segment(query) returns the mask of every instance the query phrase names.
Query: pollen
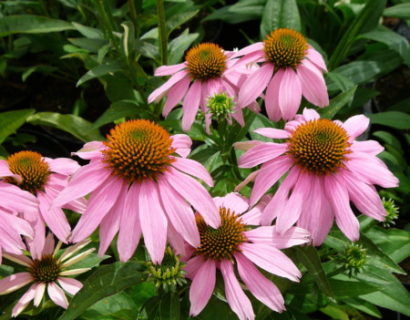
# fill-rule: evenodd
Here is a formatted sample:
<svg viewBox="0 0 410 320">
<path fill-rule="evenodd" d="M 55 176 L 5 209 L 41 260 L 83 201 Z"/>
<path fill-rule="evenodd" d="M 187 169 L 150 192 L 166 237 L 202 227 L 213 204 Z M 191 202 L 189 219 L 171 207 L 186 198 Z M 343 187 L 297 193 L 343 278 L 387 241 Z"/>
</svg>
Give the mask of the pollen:
<svg viewBox="0 0 410 320">
<path fill-rule="evenodd" d="M 150 120 L 131 120 L 120 124 L 113 128 L 107 137 L 105 144 L 108 148 L 104 151 L 104 160 L 113 171 L 113 174 L 122 178 L 126 179 L 129 183 L 138 182 L 148 179 L 155 180 L 166 171 L 169 166 L 174 160 L 171 156 L 175 150 L 172 146 L 172 140 L 170 135 L 165 129 L 151 121 Z"/>
<path fill-rule="evenodd" d="M 226 68 L 226 57 L 224 53 L 222 48 L 216 44 L 210 43 L 202 43 L 192 48 L 187 52 L 186 57 L 187 67 L 189 72 L 193 79 L 198 80 L 205 81 L 211 79 L 218 78 L 222 75 Z"/>
<path fill-rule="evenodd" d="M 46 183 L 50 174 L 50 170 L 49 166 L 43 159 L 42 155 L 36 152 L 28 151 L 21 151 L 16 153 L 15 153 L 8 157 L 7 162 L 9 166 L 10 171 L 14 174 L 20 175 L 21 179 L 22 180 L 18 181 L 14 178 L 6 178 L 7 182 L 17 185 L 22 189 L 30 192 L 35 194 L 39 191 L 43 190 Z"/>
<path fill-rule="evenodd" d="M 297 127 L 289 140 L 289 148 L 288 153 L 293 157 L 296 164 L 303 169 L 317 175 L 324 175 L 334 173 L 340 168 L 344 166 L 344 161 L 346 161 L 346 154 L 350 153 L 349 149 L 348 134 L 339 124 L 327 119 L 319 119 L 307 122 Z"/>
<path fill-rule="evenodd" d="M 219 228 L 215 229 L 207 225 L 200 214 L 196 216 L 196 221 L 200 235 L 200 247 L 196 248 L 196 253 L 215 260 L 227 259 L 232 260 L 235 253 L 240 251 L 239 245 L 247 240 L 244 234 L 245 226 L 236 214 L 225 208 L 220 208 L 219 212 L 221 217 L 221 224 Z"/>
<path fill-rule="evenodd" d="M 306 55 L 308 44 L 303 35 L 296 31 L 289 29 L 283 28 L 281 29 L 277 29 L 271 32 L 264 41 L 264 48 L 266 59 L 273 63 L 276 68 L 284 68 L 289 67 L 296 68 L 301 62 Z"/>
<path fill-rule="evenodd" d="M 32 276 L 36 282 L 40 282 L 45 283 L 55 282 L 58 278 L 61 272 L 61 267 L 58 261 L 52 256 L 45 256 L 38 260 L 34 260 L 31 265 L 28 269 L 28 271 Z"/>
</svg>

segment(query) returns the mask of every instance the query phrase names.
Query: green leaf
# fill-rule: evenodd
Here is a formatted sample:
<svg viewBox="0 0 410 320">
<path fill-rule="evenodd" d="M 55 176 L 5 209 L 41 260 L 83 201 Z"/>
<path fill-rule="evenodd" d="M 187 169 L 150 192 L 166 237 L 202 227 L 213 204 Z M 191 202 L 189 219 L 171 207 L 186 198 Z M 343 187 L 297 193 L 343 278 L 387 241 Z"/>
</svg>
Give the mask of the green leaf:
<svg viewBox="0 0 410 320">
<path fill-rule="evenodd" d="M 69 307 L 59 319 L 60 320 L 73 320 L 85 312 L 90 306 L 104 298 L 112 295 L 125 289 L 138 284 L 144 280 L 143 274 L 141 272 L 142 268 L 140 264 L 131 260 L 130 262 L 124 263 L 117 262 L 109 265 L 105 265 L 98 268 L 84 283 L 84 287 L 74 297 L 70 303 Z"/>
<path fill-rule="evenodd" d="M 374 285 L 361 281 L 347 281 L 332 279 L 330 279 L 329 282 L 336 298 L 339 299 L 358 296 L 371 293 L 379 290 L 380 288 L 378 286 Z"/>
<path fill-rule="evenodd" d="M 179 36 L 171 41 L 170 42 L 168 46 L 168 63 L 171 64 L 176 64 L 180 62 L 185 52 L 199 36 L 199 33 L 189 33 L 189 29 L 185 29 Z"/>
<path fill-rule="evenodd" d="M 315 248 L 311 246 L 304 247 L 295 247 L 298 259 L 307 269 L 309 274 L 314 278 L 317 285 L 320 290 L 328 296 L 333 297 L 334 295 L 331 287 L 323 269 L 319 254 Z"/>
<path fill-rule="evenodd" d="M 41 125 L 50 126 L 67 132 L 71 134 L 77 138 L 85 142 L 96 140 L 103 140 L 103 138 L 98 131 L 92 129 L 92 124 L 86 120 L 78 116 L 70 114 L 62 114 L 50 112 L 41 112 L 30 116 L 26 121 L 36 125 Z"/>
<path fill-rule="evenodd" d="M 100 39 L 104 40 L 104 34 L 101 30 L 87 26 L 80 24 L 76 22 L 73 22 L 72 24 L 77 31 L 87 38 L 92 39 Z"/>
<path fill-rule="evenodd" d="M 399 34 L 383 26 L 379 26 L 378 28 L 372 31 L 366 33 L 360 36 L 362 38 L 369 39 L 386 44 L 390 49 L 398 53 L 403 59 L 406 65 L 410 66 L 410 46 L 408 40 Z"/>
<path fill-rule="evenodd" d="M 117 72 L 117 71 L 121 70 L 122 66 L 119 62 L 114 62 L 110 64 L 105 64 L 99 65 L 93 68 L 83 75 L 78 81 L 76 85 L 77 86 L 79 86 L 84 83 L 92 79 L 100 77 L 108 74 Z"/>
<path fill-rule="evenodd" d="M 10 135 L 16 132 L 17 129 L 25 123 L 28 117 L 34 113 L 35 109 L 23 109 L 21 110 L 11 111 L 0 113 L 0 144 L 3 143 L 6 138 Z"/>
<path fill-rule="evenodd" d="M 377 308 L 377 307 L 370 303 L 361 299 L 344 299 L 343 301 L 348 305 L 353 307 L 372 316 L 380 319 L 382 318 L 382 314 L 380 312 Z"/>
<path fill-rule="evenodd" d="M 297 31 L 301 31 L 301 24 L 299 12 L 296 0 L 267 0 L 263 13 L 262 18 L 260 29 L 261 37 L 263 38 L 272 31 L 279 28 L 287 28 L 292 29 Z"/>
<path fill-rule="evenodd" d="M 386 4 L 386 0 L 368 0 L 364 8 L 363 8 L 347 30 L 342 37 L 334 51 L 329 60 L 328 66 L 330 70 L 334 69 L 336 67 L 347 57 L 354 42 L 359 34 L 372 30 L 376 27 L 383 12 L 383 10 Z"/>
<path fill-rule="evenodd" d="M 410 115 L 402 112 L 394 111 L 388 111 L 386 112 L 382 112 L 373 114 L 369 114 L 368 116 L 373 124 L 379 124 L 391 127 L 398 129 L 410 129 Z"/>
<path fill-rule="evenodd" d="M 215 11 L 206 17 L 203 21 L 216 20 L 222 20 L 225 22 L 232 24 L 240 23 L 246 21 L 258 19 L 263 15 L 266 0 L 242 0 L 232 5 L 224 7 Z"/>
<path fill-rule="evenodd" d="M 172 32 L 174 30 L 194 17 L 199 11 L 200 10 L 196 9 L 191 10 L 189 9 L 185 9 L 178 12 L 167 20 L 166 25 L 166 29 L 169 36 Z"/>
<path fill-rule="evenodd" d="M 0 18 L 0 37 L 9 36 L 7 35 L 22 33 L 29 33 L 33 34 L 38 33 L 44 33 L 57 32 L 66 30 L 70 30 L 75 29 L 71 23 L 65 21 L 41 16 L 29 15 L 12 15 Z"/>
<path fill-rule="evenodd" d="M 404 19 L 410 19 L 410 3 L 403 3 L 385 9 L 383 12 L 383 14 L 384 16 L 393 17 Z"/>
<path fill-rule="evenodd" d="M 92 126 L 93 129 L 95 129 L 112 122 L 121 118 L 133 116 L 138 114 L 138 110 L 137 106 L 133 103 L 126 101 L 117 101 L 112 104 L 95 122 Z"/>
<path fill-rule="evenodd" d="M 340 93 L 339 95 L 332 99 L 331 100 L 329 106 L 323 109 L 322 108 L 320 113 L 322 118 L 332 119 L 341 109 L 343 107 L 348 104 L 353 100 L 357 87 L 358 86 L 353 86 L 353 87 L 344 92 Z"/>
</svg>

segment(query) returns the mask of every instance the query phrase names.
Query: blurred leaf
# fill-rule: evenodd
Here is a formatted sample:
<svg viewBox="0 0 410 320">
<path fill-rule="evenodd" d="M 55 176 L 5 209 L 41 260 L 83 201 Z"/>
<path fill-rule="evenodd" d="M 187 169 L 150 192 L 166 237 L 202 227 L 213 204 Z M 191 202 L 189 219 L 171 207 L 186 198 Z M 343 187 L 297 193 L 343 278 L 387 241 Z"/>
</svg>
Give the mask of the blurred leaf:
<svg viewBox="0 0 410 320">
<path fill-rule="evenodd" d="M 408 40 L 404 37 L 397 33 L 383 26 L 379 26 L 378 28 L 374 30 L 361 35 L 360 37 L 363 38 L 369 39 L 386 44 L 390 49 L 398 53 L 403 59 L 406 65 L 410 66 L 410 46 Z"/>
<path fill-rule="evenodd" d="M 13 34 L 22 33 L 44 33 L 57 32 L 66 30 L 70 30 L 74 29 L 71 23 L 65 21 L 41 16 L 29 15 L 12 15 L 0 18 L 0 37 L 2 37 Z"/>
<path fill-rule="evenodd" d="M 4 112 L 0 113 L 0 144 L 3 143 L 6 138 L 10 135 L 16 132 L 17 129 L 25 123 L 28 117 L 34 113 L 35 109 L 24 109 L 20 110 Z"/>
<path fill-rule="evenodd" d="M 178 11 L 176 14 L 167 19 L 166 24 L 166 29 L 169 36 L 173 30 L 174 30 L 194 17 L 199 11 L 198 9 L 192 8 L 190 9 L 186 8 L 188 9 Z"/>
<path fill-rule="evenodd" d="M 340 91 L 344 92 L 351 88 L 355 86 L 355 83 L 348 78 L 342 74 L 337 72 L 328 72 L 325 74 L 325 78 L 327 83 L 327 87 L 329 92 Z"/>
<path fill-rule="evenodd" d="M 41 125 L 50 126 L 67 132 L 71 134 L 77 138 L 85 142 L 96 140 L 104 140 L 98 131 L 99 130 L 93 130 L 91 123 L 81 117 L 70 114 L 62 114 L 50 112 L 41 112 L 30 116 L 26 121 L 36 125 Z"/>
<path fill-rule="evenodd" d="M 333 297 L 334 295 L 331 287 L 323 269 L 321 262 L 320 257 L 315 247 L 309 246 L 303 247 L 295 247 L 298 259 L 307 269 L 309 274 L 314 278 L 317 285 L 319 289 L 329 297 Z"/>
<path fill-rule="evenodd" d="M 103 39 L 99 39 L 79 38 L 68 38 L 67 40 L 73 44 L 78 47 L 94 53 L 98 52 L 99 49 L 103 46 L 107 44 L 107 41 Z"/>
<path fill-rule="evenodd" d="M 297 0 L 268 0 L 263 11 L 262 19 L 260 29 L 261 37 L 263 38 L 272 31 L 279 28 L 286 28 L 293 29 L 297 31 L 301 31 L 301 24 L 298 7 L 296 1 Z"/>
<path fill-rule="evenodd" d="M 384 16 L 393 17 L 404 19 L 410 19 L 410 3 L 403 3 L 385 9 L 383 12 L 383 14 Z"/>
<path fill-rule="evenodd" d="M 179 36 L 171 41 L 170 42 L 168 46 L 168 63 L 171 64 L 176 64 L 180 62 L 182 57 L 184 56 L 185 52 L 199 36 L 199 34 L 197 33 L 189 33 L 189 29 L 185 29 Z"/>
<path fill-rule="evenodd" d="M 331 318 L 329 319 L 338 320 L 349 320 L 349 316 L 347 312 L 340 307 L 340 306 L 332 304 L 329 304 L 325 307 L 319 310 Z"/>
<path fill-rule="evenodd" d="M 363 8 L 339 41 L 337 46 L 334 50 L 329 60 L 328 66 L 330 70 L 334 69 L 336 67 L 347 57 L 354 42 L 359 34 L 372 30 L 376 27 L 383 12 L 383 10 L 386 4 L 386 0 L 367 0 L 365 7 Z"/>
<path fill-rule="evenodd" d="M 104 40 L 104 34 L 100 29 L 94 28 L 80 24 L 76 22 L 73 22 L 72 24 L 77 31 L 87 38 L 92 39 L 100 39 Z"/>
<path fill-rule="evenodd" d="M 124 263 L 117 262 L 109 265 L 105 265 L 100 267 L 85 281 L 82 289 L 74 297 L 71 301 L 69 307 L 59 319 L 60 320 L 74 320 L 89 308 L 90 306 L 104 298 L 110 296 L 127 288 L 137 284 L 144 280 L 141 272 L 142 268 L 140 264 L 131 260 L 130 262 Z"/>
<path fill-rule="evenodd" d="M 344 299 L 343 301 L 348 305 L 353 307 L 358 310 L 366 313 L 372 316 L 380 319 L 382 318 L 382 314 L 380 312 L 377 308 L 377 307 L 370 303 L 361 299 Z"/>
<path fill-rule="evenodd" d="M 321 117 L 323 118 L 332 119 L 341 109 L 343 107 L 348 104 L 353 100 L 357 87 L 358 86 L 354 86 L 346 91 L 341 93 L 337 96 L 332 99 L 331 100 L 329 105 L 325 108 L 320 110 Z"/>
<path fill-rule="evenodd" d="M 114 63 L 99 65 L 90 70 L 81 77 L 78 81 L 76 85 L 77 86 L 79 86 L 84 83 L 92 79 L 96 78 L 112 73 L 114 73 L 121 70 L 122 66 L 119 62 L 112 62 Z"/>
<path fill-rule="evenodd" d="M 138 114 L 138 107 L 133 103 L 126 101 L 119 101 L 115 102 L 96 120 L 92 126 L 93 130 L 94 129 L 98 128 L 106 124 L 111 123 L 121 118 L 133 116 Z"/>
<path fill-rule="evenodd" d="M 41 72 L 46 74 L 58 70 L 58 68 L 53 66 L 43 65 L 36 65 L 28 68 L 22 73 L 22 81 L 25 82 L 29 77 L 29 76 L 35 72 Z"/>
<path fill-rule="evenodd" d="M 394 135 L 388 132 L 384 131 L 377 131 L 372 134 L 382 140 L 384 145 L 388 144 L 389 145 L 393 146 L 395 148 L 400 151 L 402 151 L 402 149 L 401 144 L 398 138 Z"/>
<path fill-rule="evenodd" d="M 234 4 L 229 6 L 225 6 L 222 8 L 215 11 L 202 20 L 204 21 L 215 20 L 222 20 L 225 22 L 232 24 L 240 23 L 246 21 L 260 19 L 264 11 L 265 4 L 266 0 L 241 0 Z"/>
<path fill-rule="evenodd" d="M 382 112 L 373 114 L 369 114 L 368 116 L 373 124 L 379 124 L 391 127 L 398 129 L 410 129 L 410 115 L 402 112 L 394 111 L 388 111 L 386 112 Z"/>
<path fill-rule="evenodd" d="M 329 279 L 329 282 L 334 294 L 337 299 L 341 299 L 350 297 L 354 297 L 374 292 L 379 290 L 379 287 L 365 282 L 359 281 L 345 281 L 333 279 Z"/>
</svg>

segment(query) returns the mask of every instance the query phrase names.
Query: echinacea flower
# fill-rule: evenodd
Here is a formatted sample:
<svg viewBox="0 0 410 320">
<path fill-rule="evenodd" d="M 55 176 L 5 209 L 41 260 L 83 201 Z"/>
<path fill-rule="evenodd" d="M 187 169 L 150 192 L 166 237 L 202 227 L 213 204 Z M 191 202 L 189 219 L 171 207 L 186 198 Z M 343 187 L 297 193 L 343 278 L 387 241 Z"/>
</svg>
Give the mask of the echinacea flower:
<svg viewBox="0 0 410 320">
<path fill-rule="evenodd" d="M 298 115 L 294 120 L 287 123 L 284 130 L 269 128 L 261 128 L 254 131 L 259 134 L 272 139 L 285 139 L 285 143 L 255 141 L 246 143 L 245 147 L 250 148 L 239 160 L 239 167 L 249 168 L 262 164 L 261 168 L 251 177 L 255 180 L 250 200 L 252 206 L 283 176 L 288 173 L 262 214 L 262 224 L 270 224 L 275 217 L 278 231 L 283 233 L 295 223 L 299 226 L 311 232 L 314 245 L 321 245 L 335 220 L 339 228 L 351 241 L 359 240 L 359 223 L 350 205 L 350 201 L 363 214 L 380 221 L 384 220 L 386 211 L 374 185 L 389 188 L 398 187 L 398 179 L 389 171 L 387 167 L 376 155 L 385 149 L 377 142 L 372 140 L 362 141 L 354 140 L 368 128 L 369 119 L 363 115 L 353 116 L 344 122 L 321 119 L 318 113 L 311 109 L 304 109 L 303 115 Z M 242 147 L 240 142 L 237 146 Z"/>
<path fill-rule="evenodd" d="M 191 248 L 192 256 L 188 257 L 186 267 L 187 277 L 192 279 L 189 295 L 191 304 L 190 315 L 195 316 L 201 312 L 211 297 L 215 287 L 216 279 L 216 270 L 220 270 L 224 282 L 226 299 L 231 308 L 240 319 L 254 319 L 254 314 L 250 300 L 243 291 L 244 286 L 259 300 L 274 311 L 280 312 L 285 310 L 284 300 L 278 288 L 260 272 L 256 266 L 269 273 L 295 281 L 298 281 L 301 275 L 297 267 L 280 249 L 310 242 L 309 233 L 305 230 L 295 227 L 291 228 L 285 233 L 281 235 L 277 233 L 275 226 L 258 226 L 262 207 L 262 203 L 250 210 L 248 200 L 235 193 L 231 193 L 223 197 L 214 198 L 216 204 L 219 208 L 221 223 L 218 228 L 210 227 L 198 213 L 196 218 L 201 240 L 200 245 Z M 235 267 L 243 283 L 239 282 L 236 275 Z"/>
<path fill-rule="evenodd" d="M 181 134 L 172 136 L 162 127 L 148 120 L 131 120 L 115 126 L 107 137 L 107 142 L 89 142 L 76 155 L 82 158 L 91 160 L 89 164 L 84 166 L 73 176 L 65 190 L 61 192 L 53 204 L 59 206 L 90 193 L 88 206 L 72 233 L 72 241 L 76 242 L 85 239 L 100 225 L 100 254 L 104 254 L 117 232 L 118 236 L 117 245 L 121 261 L 126 261 L 132 256 L 138 244 L 142 232 L 145 244 L 153 262 L 158 264 L 162 260 L 166 246 L 167 236 L 171 238 L 175 230 L 188 242 L 194 245 L 199 244 L 199 236 L 190 204 L 203 214 L 208 223 L 217 227 L 220 221 L 217 209 L 206 189 L 191 176 L 198 177 L 209 185 L 213 184 L 212 178 L 203 166 L 198 162 L 185 158 L 190 152 L 191 140 L 188 136 Z"/>
<path fill-rule="evenodd" d="M 11 212 L 17 213 L 31 223 L 35 231 L 35 235 L 32 241 L 28 244 L 41 251 L 42 245 L 44 245 L 45 233 L 45 226 L 46 224 L 59 240 L 66 242 L 71 230 L 71 228 L 61 207 L 57 207 L 51 208 L 52 201 L 65 186 L 69 178 L 81 166 L 72 159 L 64 158 L 59 158 L 53 159 L 45 157 L 36 152 L 30 151 L 21 151 L 11 155 L 5 160 L 0 160 L 1 176 L 3 179 L 3 183 L 8 183 L 10 186 L 8 193 L 4 195 L 4 203 L 17 201 L 13 197 L 20 194 L 24 194 L 27 199 L 33 198 L 37 204 L 29 208 L 11 208 Z M 63 207 L 82 213 L 85 208 L 85 202 L 81 199 L 68 204 Z"/>
<path fill-rule="evenodd" d="M 67 309 L 69 303 L 64 291 L 74 296 L 82 287 L 81 281 L 68 277 L 88 272 L 91 268 L 83 268 L 73 269 L 72 266 L 85 258 L 94 251 L 94 247 L 76 255 L 75 254 L 87 245 L 89 241 L 82 242 L 67 248 L 61 256 L 56 256 L 61 246 L 61 242 L 55 247 L 54 236 L 50 233 L 44 241 L 45 244 L 42 249 L 41 254 L 38 258 L 30 258 L 23 255 L 7 254 L 3 255 L 8 259 L 26 268 L 26 271 L 17 273 L 0 280 L 0 295 L 11 293 L 31 283 L 32 284 L 23 296 L 19 300 L 12 310 L 12 316 L 16 317 L 33 301 L 35 307 L 38 307 L 43 299 L 46 290 L 51 300 L 57 305 Z"/>
<path fill-rule="evenodd" d="M 263 42 L 258 42 L 248 46 L 235 53 L 233 58 L 243 56 L 238 62 L 238 66 L 245 63 L 252 63 L 257 62 L 261 63 L 261 67 L 251 74 L 240 86 L 238 101 L 239 107 L 246 107 L 262 94 L 266 88 L 265 103 L 266 111 L 270 119 L 276 121 L 281 119 L 292 120 L 296 114 L 301 102 L 302 95 L 312 104 L 323 108 L 329 104 L 329 100 L 326 86 L 322 72 L 327 70 L 321 54 L 308 44 L 305 38 L 297 31 L 283 28 L 272 31 Z"/>
<path fill-rule="evenodd" d="M 242 79 L 242 74 L 237 71 L 234 66 L 236 60 L 229 59 L 233 52 L 224 51 L 219 45 L 212 43 L 202 43 L 188 50 L 186 57 L 186 61 L 177 65 L 161 66 L 155 70 L 155 76 L 165 76 L 172 75 L 170 79 L 150 94 L 148 98 L 148 102 L 159 101 L 162 97 L 166 95 L 167 99 L 163 109 L 163 116 L 167 117 L 171 110 L 183 99 L 183 107 L 182 128 L 186 131 L 190 129 L 194 121 L 199 108 L 206 114 L 207 99 L 215 93 L 226 92 L 232 96 L 236 96 L 236 84 Z"/>
</svg>

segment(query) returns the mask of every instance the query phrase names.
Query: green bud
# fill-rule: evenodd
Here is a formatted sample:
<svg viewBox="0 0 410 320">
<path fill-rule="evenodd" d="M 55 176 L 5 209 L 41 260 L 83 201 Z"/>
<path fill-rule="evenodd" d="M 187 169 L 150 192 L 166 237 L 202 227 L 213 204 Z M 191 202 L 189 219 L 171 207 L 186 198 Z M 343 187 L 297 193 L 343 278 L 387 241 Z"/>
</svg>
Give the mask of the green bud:
<svg viewBox="0 0 410 320">
<path fill-rule="evenodd" d="M 395 204 L 394 200 L 390 198 L 386 200 L 384 197 L 382 199 L 383 205 L 387 213 L 385 219 L 382 223 L 384 227 L 390 227 L 391 225 L 395 225 L 395 220 L 399 219 L 398 218 L 399 213 L 399 209 Z"/>
<path fill-rule="evenodd" d="M 208 103 L 207 106 L 211 114 L 217 117 L 225 117 L 229 114 L 233 112 L 234 107 L 234 103 L 233 98 L 227 95 L 227 94 L 222 93 L 220 94 L 216 94 L 208 99 Z"/>
<path fill-rule="evenodd" d="M 367 255 L 367 249 L 362 247 L 360 244 L 356 244 L 352 243 L 351 245 L 347 246 L 345 250 L 337 256 L 336 260 L 340 263 L 343 269 L 347 272 L 349 276 L 355 275 L 361 272 L 365 265 L 366 265 L 368 256 Z"/>
</svg>

